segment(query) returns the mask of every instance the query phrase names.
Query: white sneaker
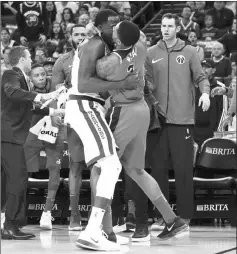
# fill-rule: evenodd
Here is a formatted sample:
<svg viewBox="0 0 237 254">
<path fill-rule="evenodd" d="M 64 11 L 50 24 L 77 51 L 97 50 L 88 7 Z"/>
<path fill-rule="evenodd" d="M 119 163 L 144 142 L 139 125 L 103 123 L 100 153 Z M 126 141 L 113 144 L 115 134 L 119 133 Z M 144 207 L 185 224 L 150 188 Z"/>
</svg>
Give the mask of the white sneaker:
<svg viewBox="0 0 237 254">
<path fill-rule="evenodd" d="M 119 235 L 116 234 L 117 242 L 117 243 L 121 245 L 125 245 L 129 244 L 129 239 L 130 238 Z"/>
<path fill-rule="evenodd" d="M 4 227 L 5 217 L 5 213 L 1 213 L 1 229 L 5 228 Z"/>
<path fill-rule="evenodd" d="M 46 229 L 51 230 L 52 228 L 52 220 L 54 220 L 51 215 L 51 212 L 49 211 L 45 212 L 43 212 L 40 220 L 40 226 L 42 229 Z"/>
<path fill-rule="evenodd" d="M 108 251 L 120 251 L 120 245 L 114 242 L 109 241 L 105 236 L 103 233 L 104 232 L 100 229 L 92 231 L 86 230 L 85 230 L 81 232 L 76 242 L 76 246 L 80 248 L 93 250 Z"/>
<path fill-rule="evenodd" d="M 164 222 L 163 218 L 159 218 L 156 222 L 151 225 L 151 230 L 154 231 L 160 231 L 164 230 L 165 226 L 165 220 Z"/>
<path fill-rule="evenodd" d="M 117 225 L 113 227 L 113 231 L 115 234 L 118 233 L 123 232 L 127 230 L 126 225 L 126 223 L 125 223 L 121 225 Z"/>
</svg>

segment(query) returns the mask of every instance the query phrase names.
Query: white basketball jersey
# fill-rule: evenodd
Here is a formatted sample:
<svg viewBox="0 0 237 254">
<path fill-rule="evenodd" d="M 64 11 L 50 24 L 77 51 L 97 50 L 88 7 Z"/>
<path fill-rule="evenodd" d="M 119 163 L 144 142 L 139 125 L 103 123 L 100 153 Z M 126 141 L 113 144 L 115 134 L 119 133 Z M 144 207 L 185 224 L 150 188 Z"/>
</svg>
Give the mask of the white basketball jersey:
<svg viewBox="0 0 237 254">
<path fill-rule="evenodd" d="M 68 94 L 78 95 L 82 95 L 89 96 L 94 98 L 98 98 L 102 100 L 103 100 L 100 96 L 99 94 L 93 93 L 79 93 L 78 88 L 78 78 L 79 68 L 80 60 L 78 56 L 78 51 L 76 51 L 74 57 L 72 69 L 71 74 L 71 81 L 72 87 L 68 90 Z"/>
</svg>

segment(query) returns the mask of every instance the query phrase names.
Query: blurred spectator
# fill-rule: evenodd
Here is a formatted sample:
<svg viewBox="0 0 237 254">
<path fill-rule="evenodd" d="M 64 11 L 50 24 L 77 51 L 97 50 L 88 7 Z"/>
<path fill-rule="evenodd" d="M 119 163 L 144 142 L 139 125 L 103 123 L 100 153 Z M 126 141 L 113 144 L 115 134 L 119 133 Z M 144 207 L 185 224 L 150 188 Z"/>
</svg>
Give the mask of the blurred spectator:
<svg viewBox="0 0 237 254">
<path fill-rule="evenodd" d="M 16 15 L 18 11 L 17 10 L 19 6 L 19 3 L 11 2 L 2 2 L 1 5 L 1 15 Z"/>
<path fill-rule="evenodd" d="M 191 11 L 190 19 L 192 19 L 194 14 L 196 10 L 196 5 L 194 1 L 187 1 L 186 4 L 186 6 L 190 7 Z"/>
<path fill-rule="evenodd" d="M 52 28 L 53 21 L 54 23 L 56 19 L 56 16 L 57 12 L 55 2 L 53 2 L 47 1 L 46 3 L 45 1 L 45 6 L 47 14 L 48 22 L 47 21 L 48 27 L 45 31 L 45 35 L 46 34 L 48 35 Z"/>
<path fill-rule="evenodd" d="M 46 57 L 46 52 L 44 48 L 36 48 L 34 61 L 32 62 L 39 64 L 43 64 L 46 59 L 47 55 Z"/>
<path fill-rule="evenodd" d="M 225 2 L 223 1 L 215 1 L 214 4 L 214 8 L 211 9 L 206 13 L 213 16 L 214 20 L 214 27 L 216 27 L 216 28 L 229 31 L 232 25 L 234 17 L 234 14 L 232 10 L 226 8 L 225 6 Z"/>
<path fill-rule="evenodd" d="M 188 39 L 193 47 L 195 47 L 197 51 L 200 61 L 203 61 L 204 57 L 204 49 L 200 46 L 197 45 L 197 37 L 196 32 L 191 30 L 188 35 Z"/>
<path fill-rule="evenodd" d="M 200 40 L 209 41 L 210 41 L 214 40 L 218 38 L 218 29 L 214 27 L 213 26 L 213 17 L 210 15 L 206 15 L 205 18 L 205 28 L 202 29 L 201 32 Z"/>
<path fill-rule="evenodd" d="M 111 6 L 115 7 L 120 15 L 124 15 L 131 16 L 131 7 L 129 2 L 127 1 L 121 2 L 123 1 L 112 1 L 108 4 Z"/>
<path fill-rule="evenodd" d="M 195 115 L 194 136 L 194 141 L 198 144 L 199 148 L 206 139 L 213 137 L 214 133 L 217 129 L 219 124 L 218 107 L 217 99 L 216 97 L 212 98 L 211 96 L 210 101 L 210 106 L 208 110 L 207 111 L 203 111 L 200 106 L 198 106 L 200 96 L 201 96 L 200 90 L 197 88 L 195 88 L 196 92 L 194 93 L 196 94 L 195 99 Z M 214 62 L 210 59 L 204 59 L 202 62 L 203 71 L 208 78 L 210 84 L 210 88 L 211 90 L 216 87 L 218 86 L 216 81 L 213 76 L 213 74 L 215 71 Z"/>
<path fill-rule="evenodd" d="M 6 28 L 2 28 L 1 31 L 1 57 L 4 49 L 5 48 L 7 47 L 12 48 L 14 46 L 20 45 L 16 42 L 17 41 L 11 40 L 10 35 L 10 33 L 8 29 Z"/>
<path fill-rule="evenodd" d="M 89 9 L 87 5 L 84 5 L 80 6 L 78 10 L 79 16 L 83 14 L 89 14 Z"/>
<path fill-rule="evenodd" d="M 1 1 L 0 5 L 1 7 L 1 26 L 3 27 L 7 25 L 5 24 L 10 24 L 15 25 L 16 23 L 16 15 L 19 9 L 19 5 L 23 2 L 13 1 L 9 2 Z"/>
<path fill-rule="evenodd" d="M 66 35 L 66 29 L 67 27 L 65 23 L 63 22 L 61 22 L 60 25 L 64 35 L 65 33 Z"/>
<path fill-rule="evenodd" d="M 195 30 L 198 39 L 200 36 L 200 32 L 199 25 L 195 22 L 190 20 L 191 14 L 191 8 L 188 6 L 187 6 L 183 8 L 182 14 L 182 18 L 180 20 L 180 27 L 181 25 L 180 33 L 182 33 L 186 35 L 187 36 L 190 30 Z"/>
<path fill-rule="evenodd" d="M 75 16 L 76 12 L 77 14 L 78 7 L 77 3 L 73 1 L 64 1 L 60 2 L 55 2 L 56 7 L 57 11 L 56 20 L 59 22 L 63 21 L 62 20 L 62 14 L 64 9 L 66 8 L 70 8 Z"/>
<path fill-rule="evenodd" d="M 93 23 L 98 12 L 99 12 L 99 8 L 95 7 L 91 7 L 93 8 L 89 9 L 90 22 L 92 22 Z"/>
<path fill-rule="evenodd" d="M 83 14 L 79 16 L 78 21 L 79 24 L 83 24 L 85 26 L 88 24 L 90 19 L 88 14 Z"/>
<path fill-rule="evenodd" d="M 223 83 L 224 83 L 228 88 L 231 82 L 231 76 L 232 70 L 230 58 L 226 57 L 225 57 L 222 55 L 224 50 L 223 45 L 219 42 L 217 42 L 213 45 L 212 50 L 212 59 L 214 63 L 215 71 L 213 74 L 213 75 L 215 78 L 216 79 Z"/>
<path fill-rule="evenodd" d="M 75 20 L 73 12 L 70 8 L 65 8 L 62 13 L 62 22 L 60 23 L 64 23 L 67 28 L 67 25 L 71 23 L 75 23 Z"/>
<path fill-rule="evenodd" d="M 20 40 L 22 45 L 28 47 L 33 57 L 34 57 L 35 49 L 36 47 L 45 43 L 46 39 L 44 32 L 47 28 L 48 27 L 47 20 L 47 14 L 45 9 L 41 2 L 22 2 L 24 3 L 20 4 L 19 10 L 16 17 L 17 23 L 20 33 Z"/>
<path fill-rule="evenodd" d="M 200 12 L 205 14 L 206 10 L 205 11 L 206 3 L 205 1 L 196 1 L 195 3 L 196 7 L 196 11 L 197 10 Z"/>
<path fill-rule="evenodd" d="M 206 5 L 205 1 L 198 1 L 200 2 L 195 2 L 196 6 L 196 10 L 195 10 L 193 15 L 192 17 L 192 21 L 196 22 L 199 25 L 200 29 L 204 28 L 205 11 L 205 5 Z"/>
<path fill-rule="evenodd" d="M 55 51 L 60 41 L 61 40 L 65 39 L 64 33 L 63 33 L 61 25 L 56 21 L 53 23 L 52 30 L 50 32 L 49 38 L 46 43 L 47 53 L 48 57 L 52 57 L 52 55 Z"/>
<path fill-rule="evenodd" d="M 236 40 L 237 42 L 236 25 L 236 19 L 233 20 L 232 28 L 230 33 L 226 34 L 221 38 L 219 40 L 224 46 L 225 52 L 225 56 L 229 57 L 235 52 L 237 52 L 237 45 Z"/>
<path fill-rule="evenodd" d="M 73 47 L 72 45 L 71 36 L 71 29 L 74 24 L 71 24 L 66 28 L 65 39 L 60 40 L 60 41 L 54 53 L 53 54 L 53 58 L 57 58 L 56 59 L 63 54 L 71 51 Z"/>
<path fill-rule="evenodd" d="M 105 3 L 105 1 L 103 2 L 99 1 L 95 3 L 94 7 L 98 7 L 100 10 L 105 9 L 107 9 L 109 5 L 110 2 L 106 1 Z"/>
<path fill-rule="evenodd" d="M 11 49 L 10 47 L 5 47 L 3 50 L 3 60 L 1 62 L 1 76 L 5 70 L 11 69 L 11 65 L 10 65 L 8 56 Z"/>
<path fill-rule="evenodd" d="M 236 9 L 237 5 L 236 7 L 236 1 L 226 1 L 226 3 L 225 7 L 228 9 L 232 10 L 234 14 L 235 17 L 236 15 Z"/>
<path fill-rule="evenodd" d="M 44 61 L 43 66 L 46 72 L 46 75 L 49 80 L 51 80 L 52 76 L 53 67 L 55 63 L 55 59 L 54 59 L 50 57 L 48 58 Z"/>
</svg>

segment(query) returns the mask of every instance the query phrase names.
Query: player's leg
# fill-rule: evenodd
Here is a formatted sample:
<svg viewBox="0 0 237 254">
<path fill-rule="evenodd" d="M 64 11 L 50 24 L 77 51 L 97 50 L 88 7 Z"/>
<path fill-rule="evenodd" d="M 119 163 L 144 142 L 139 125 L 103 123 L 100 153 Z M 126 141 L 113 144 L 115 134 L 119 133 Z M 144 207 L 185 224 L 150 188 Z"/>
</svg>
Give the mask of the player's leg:
<svg viewBox="0 0 237 254">
<path fill-rule="evenodd" d="M 82 171 L 86 169 L 87 169 L 87 167 L 84 160 L 84 150 L 83 145 L 81 140 L 77 134 L 73 129 L 68 126 L 67 129 L 67 136 L 69 156 L 69 169 L 70 167 L 69 176 L 69 191 L 70 197 L 71 215 L 70 219 L 69 230 L 76 231 L 76 230 L 80 230 L 82 229 L 81 222 L 81 217 L 80 212 L 78 209 L 79 198 L 81 185 L 82 183 Z"/>
<path fill-rule="evenodd" d="M 125 168 L 126 172 L 139 186 L 149 198 L 154 205 L 159 210 L 168 226 L 168 231 L 167 228 L 159 238 L 165 239 L 169 238 L 185 229 L 186 229 L 187 225 L 180 219 L 176 217 L 169 204 L 163 195 L 158 184 L 153 177 L 152 177 L 143 169 L 145 165 L 146 136 L 148 130 L 149 120 L 149 110 L 147 104 L 141 104 L 136 106 L 136 112 L 135 109 L 131 113 L 135 116 L 138 111 L 140 118 L 140 123 L 139 128 L 140 132 L 138 132 L 135 138 L 129 144 L 124 152 L 122 159 L 128 165 Z M 171 232 L 169 232 L 169 224 L 172 229 L 176 229 Z"/>
<path fill-rule="evenodd" d="M 61 161 L 63 153 L 64 145 L 64 129 L 60 127 L 58 134 L 55 144 L 45 143 L 45 150 L 47 157 L 47 163 L 46 167 L 48 168 L 49 172 L 48 191 L 46 199 L 45 208 L 42 214 L 40 221 L 40 227 L 46 229 L 52 229 L 52 217 L 51 212 L 54 205 L 56 196 L 60 183 L 60 177 Z"/>
<path fill-rule="evenodd" d="M 106 210 L 105 211 L 102 223 L 102 229 L 107 236 L 109 241 L 115 242 L 120 244 L 123 245 L 127 244 L 129 243 L 129 239 L 126 237 L 124 237 L 117 235 L 113 232 L 112 215 L 112 211 L 111 207 L 112 199 L 111 199 L 107 206 Z M 101 170 L 98 164 L 94 164 L 91 170 L 91 182 L 90 180 L 91 186 L 91 198 L 92 202 L 91 203 L 93 207 L 94 203 L 96 196 L 97 182 L 98 182 L 101 171 Z"/>
<path fill-rule="evenodd" d="M 97 161 L 101 169 L 101 173 L 97 185 L 96 197 L 86 229 L 80 235 L 76 243 L 77 246 L 88 249 L 101 250 L 119 250 L 119 246 L 115 243 L 109 241 L 102 235 L 101 225 L 105 211 L 113 195 L 114 189 L 122 168 L 116 153 L 116 145 L 112 134 L 104 118 L 102 106 L 96 103 L 90 101 L 72 100 L 68 100 L 66 107 L 66 120 L 77 133 L 81 139 L 84 147 L 85 160 L 88 167 Z"/>
</svg>

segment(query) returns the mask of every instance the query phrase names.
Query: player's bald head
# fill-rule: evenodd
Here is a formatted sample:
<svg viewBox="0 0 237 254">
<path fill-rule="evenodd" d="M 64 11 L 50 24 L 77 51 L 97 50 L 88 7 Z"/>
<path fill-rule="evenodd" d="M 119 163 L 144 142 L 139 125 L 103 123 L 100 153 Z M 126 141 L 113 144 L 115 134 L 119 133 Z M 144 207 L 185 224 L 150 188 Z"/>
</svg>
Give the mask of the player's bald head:
<svg viewBox="0 0 237 254">
<path fill-rule="evenodd" d="M 118 38 L 124 46 L 129 47 L 135 45 L 138 41 L 140 37 L 140 30 L 137 25 L 132 22 L 126 20 L 117 24 L 117 26 L 116 26 Z"/>
</svg>

